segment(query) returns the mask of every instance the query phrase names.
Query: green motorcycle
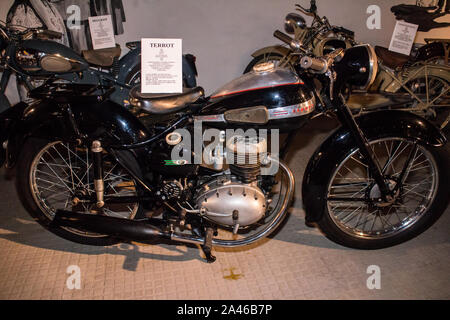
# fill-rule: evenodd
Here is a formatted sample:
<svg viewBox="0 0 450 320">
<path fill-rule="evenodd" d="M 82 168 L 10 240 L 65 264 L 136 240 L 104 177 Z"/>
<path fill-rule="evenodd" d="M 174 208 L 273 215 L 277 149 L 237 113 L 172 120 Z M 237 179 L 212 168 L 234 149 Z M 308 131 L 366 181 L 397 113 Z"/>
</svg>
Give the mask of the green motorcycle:
<svg viewBox="0 0 450 320">
<path fill-rule="evenodd" d="M 449 48 L 448 39 L 427 39 L 427 44 L 413 50 L 410 56 L 399 54 L 377 45 L 373 53 L 377 55 L 379 63 L 375 68 L 372 75 L 374 82 L 368 89 L 348 88 L 347 93 L 347 103 L 354 113 L 362 114 L 382 109 L 401 109 L 419 114 L 431 120 L 443 130 L 450 121 L 450 95 L 449 91 L 450 75 L 450 69 L 448 64 Z M 289 46 L 269 46 L 256 51 L 252 56 L 254 57 L 243 73 L 251 71 L 255 65 L 266 62 L 270 62 L 279 67 L 293 68 L 299 58 L 295 46 L 300 42 L 305 53 L 316 57 L 323 56 L 339 48 L 346 49 L 356 45 L 353 32 L 342 27 L 336 27 L 331 25 L 326 17 L 320 17 L 317 12 L 316 0 L 311 0 L 309 9 L 296 5 L 297 10 L 305 14 L 314 17 L 311 26 L 307 26 L 304 17 L 296 13 L 289 13 L 285 19 L 285 31 L 294 36 L 295 41 Z"/>
</svg>

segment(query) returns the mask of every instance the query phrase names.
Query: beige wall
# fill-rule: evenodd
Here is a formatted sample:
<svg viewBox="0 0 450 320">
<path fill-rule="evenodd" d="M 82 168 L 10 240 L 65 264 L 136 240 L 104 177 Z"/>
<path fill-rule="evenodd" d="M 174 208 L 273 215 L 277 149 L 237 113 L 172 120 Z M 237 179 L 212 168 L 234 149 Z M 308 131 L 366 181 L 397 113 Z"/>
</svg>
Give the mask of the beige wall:
<svg viewBox="0 0 450 320">
<path fill-rule="evenodd" d="M 210 93 L 219 86 L 237 76 L 241 73 L 250 60 L 250 55 L 254 50 L 264 46 L 281 43 L 271 35 L 275 29 L 282 29 L 285 15 L 294 10 L 295 3 L 308 4 L 309 0 L 147 0 L 124 0 L 127 21 L 125 25 L 125 34 L 117 36 L 117 41 L 123 46 L 125 42 L 139 39 L 143 37 L 166 37 L 183 38 L 183 52 L 190 52 L 196 55 L 199 72 L 199 83 Z M 391 6 L 401 3 L 415 4 L 415 0 L 317 0 L 319 14 L 327 16 L 332 24 L 344 26 L 355 31 L 358 41 L 388 46 L 395 23 L 394 15 L 389 11 Z M 381 30 L 370 30 L 366 27 L 367 7 L 372 4 L 378 4 L 382 10 Z M 4 19 L 12 0 L 0 0 L 0 19 Z"/>
</svg>

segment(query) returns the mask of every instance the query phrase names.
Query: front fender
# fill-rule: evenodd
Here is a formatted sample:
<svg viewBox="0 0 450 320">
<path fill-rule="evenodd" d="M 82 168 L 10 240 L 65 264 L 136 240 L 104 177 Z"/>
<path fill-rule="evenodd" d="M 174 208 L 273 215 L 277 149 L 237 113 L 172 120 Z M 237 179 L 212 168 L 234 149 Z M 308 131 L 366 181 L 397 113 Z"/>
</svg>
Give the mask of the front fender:
<svg viewBox="0 0 450 320">
<path fill-rule="evenodd" d="M 289 55 L 288 54 L 292 51 L 288 48 L 283 46 L 277 45 L 273 45 L 275 46 L 270 46 L 262 48 L 258 50 L 251 54 L 252 57 L 256 57 L 261 55 L 273 53 L 279 54 L 283 56 Z"/>
<path fill-rule="evenodd" d="M 89 140 L 100 139 L 104 146 L 139 143 L 148 139 L 150 134 L 143 124 L 132 114 L 120 105 L 110 101 L 94 104 L 72 104 L 71 108 L 76 129 L 73 125 L 65 110 L 59 105 L 50 101 L 40 101 L 31 105 L 21 104 L 11 107 L 15 110 L 16 115 L 7 129 L 6 137 L 7 141 L 7 167 L 13 167 L 16 163 L 22 146 L 28 137 L 34 137 L 54 140 L 73 141 L 78 137 L 76 128 L 82 136 L 88 137 Z M 0 124 L 3 133 L 6 129 L 3 120 Z"/>
<path fill-rule="evenodd" d="M 347 155 L 350 150 L 357 148 L 356 143 L 348 129 L 344 127 L 340 127 L 329 136 L 319 147 L 310 159 L 304 174 L 302 186 L 302 199 L 306 215 L 306 223 L 319 221 L 323 213 L 326 203 L 324 198 L 331 175 L 334 169 Z M 358 117 L 356 120 L 359 126 L 369 140 L 390 137 L 399 137 L 417 141 L 421 144 L 439 147 L 445 144 L 447 140 L 441 131 L 430 122 L 412 113 L 401 111 L 394 110 L 375 112 Z"/>
</svg>

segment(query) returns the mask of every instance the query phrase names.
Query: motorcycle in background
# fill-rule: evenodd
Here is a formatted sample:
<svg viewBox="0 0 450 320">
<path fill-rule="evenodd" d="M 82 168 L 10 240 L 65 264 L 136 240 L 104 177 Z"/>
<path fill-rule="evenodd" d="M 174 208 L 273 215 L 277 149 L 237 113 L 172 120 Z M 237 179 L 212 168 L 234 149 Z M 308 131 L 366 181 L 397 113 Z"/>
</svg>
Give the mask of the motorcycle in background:
<svg viewBox="0 0 450 320">
<path fill-rule="evenodd" d="M 0 23 L 0 62 L 3 69 L 0 85 L 0 107 L 4 109 L 10 106 L 9 102 L 4 93 L 12 72 L 16 75 L 19 94 L 22 101 L 28 99 L 28 92 L 48 81 L 58 80 L 71 83 L 112 85 L 115 89 L 109 98 L 113 101 L 124 106 L 129 106 L 129 90 L 135 85 L 140 83 L 141 75 L 140 42 L 128 42 L 127 47 L 131 50 L 120 59 L 121 50 L 119 45 L 112 49 L 89 50 L 83 51 L 83 56 L 79 55 L 69 47 L 51 40 L 60 38 L 61 34 L 50 30 L 39 28 L 27 28 L 21 30 L 9 28 L 4 24 Z M 196 86 L 196 79 L 197 73 L 194 55 L 187 54 L 183 56 L 182 64 L 183 70 L 183 85 L 188 88 Z"/>
<path fill-rule="evenodd" d="M 393 52 L 383 47 L 375 46 L 375 51 L 380 60 L 377 77 L 374 83 L 365 91 L 356 89 L 352 90 L 348 100 L 348 106 L 361 114 L 384 108 L 399 109 L 414 112 L 431 120 L 442 129 L 446 128 L 450 120 L 450 66 L 448 62 L 448 47 L 444 39 L 427 39 L 427 44 L 419 48 L 409 56 Z"/>
<path fill-rule="evenodd" d="M 275 36 L 292 47 L 299 57 L 294 69 L 276 68 L 270 63 L 257 65 L 253 70 L 230 82 L 206 98 L 201 87 L 192 88 L 180 94 L 155 95 L 141 93 L 139 86 L 132 88 L 130 104 L 160 121 L 147 127 L 129 110 L 108 99 L 112 88 L 93 85 L 48 83 L 30 92 L 37 100 L 32 104 L 20 103 L 0 114 L 1 163 L 17 167 L 16 185 L 22 204 L 41 225 L 63 238 L 83 244 L 108 245 L 124 240 L 144 241 L 156 238 L 201 245 L 208 263 L 216 260 L 211 252 L 212 246 L 237 247 L 251 244 L 271 234 L 287 216 L 295 185 L 293 173 L 274 150 L 268 148 L 267 137 L 258 130 L 278 129 L 290 134 L 278 153 L 283 158 L 296 132 L 312 118 L 325 113 L 334 113 L 342 125 L 327 138 L 311 157 L 303 177 L 302 196 L 308 223 L 316 223 L 330 240 L 352 248 L 373 249 L 391 246 L 411 239 L 431 226 L 443 212 L 449 200 L 448 167 L 442 153 L 446 138 L 434 125 L 413 113 L 398 111 L 378 111 L 355 118 L 341 96 L 347 85 L 370 86 L 375 79 L 377 58 L 370 45 L 355 46 L 346 50 L 339 49 L 320 58 L 307 55 L 301 44 L 282 32 L 276 31 Z M 209 148 L 201 127 L 216 133 L 223 148 Z M 318 86 L 324 87 L 325 96 L 320 96 Z M 254 133 L 244 132 L 241 128 L 254 128 Z M 173 158 L 173 154 L 183 155 L 182 159 Z M 196 139 L 196 131 L 200 131 L 200 139 Z"/>
<path fill-rule="evenodd" d="M 442 39 L 429 39 L 426 45 L 415 47 L 411 55 L 407 56 L 390 51 L 386 48 L 375 46 L 375 51 L 379 59 L 379 67 L 375 69 L 377 77 L 373 84 L 368 88 L 348 88 L 346 94 L 348 105 L 355 113 L 365 113 L 387 108 L 392 108 L 414 112 L 431 120 L 438 126 L 443 129 L 450 123 L 450 68 L 448 64 L 448 40 Z M 299 10 L 308 15 L 313 15 L 314 19 L 311 27 L 307 27 L 304 18 L 300 15 L 293 13 L 286 16 L 285 27 L 286 32 L 295 35 L 295 40 L 305 46 L 306 53 L 318 56 L 322 56 L 321 50 L 340 48 L 346 48 L 356 45 L 353 33 L 342 28 L 338 29 L 330 25 L 326 17 L 321 18 L 317 13 L 316 0 L 311 0 L 311 9 L 306 9 L 299 5 L 296 5 Z M 265 61 L 274 61 L 281 66 L 292 67 L 299 58 L 293 48 L 278 46 L 273 46 L 262 49 L 246 68 L 246 73 L 255 65 Z"/>
<path fill-rule="evenodd" d="M 318 57 L 328 54 L 339 48 L 347 49 L 357 44 L 354 39 L 354 32 L 343 27 L 332 26 L 326 16 L 320 17 L 317 12 L 316 0 L 311 0 L 311 5 L 309 10 L 296 3 L 297 10 L 302 12 L 307 15 L 312 16 L 313 20 L 310 27 L 307 26 L 306 21 L 303 16 L 296 13 L 289 13 L 285 19 L 284 29 L 286 33 L 293 35 L 297 42 L 302 44 L 302 48 L 308 51 L 308 53 Z M 276 65 L 288 67 L 294 66 L 298 57 L 292 54 L 292 49 L 288 46 L 275 45 L 259 49 L 252 54 L 253 59 L 246 67 L 244 73 L 250 72 L 256 64 L 267 62 L 272 62 Z"/>
</svg>

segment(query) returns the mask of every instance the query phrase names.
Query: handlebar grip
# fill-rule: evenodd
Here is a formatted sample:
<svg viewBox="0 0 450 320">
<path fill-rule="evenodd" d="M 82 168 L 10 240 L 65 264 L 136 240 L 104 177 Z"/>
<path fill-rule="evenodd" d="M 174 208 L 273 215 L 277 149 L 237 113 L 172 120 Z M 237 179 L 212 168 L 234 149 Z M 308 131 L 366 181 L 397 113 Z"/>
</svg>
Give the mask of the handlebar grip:
<svg viewBox="0 0 450 320">
<path fill-rule="evenodd" d="M 300 60 L 300 64 L 302 68 L 307 69 L 311 69 L 315 71 L 320 73 L 324 73 L 328 69 L 327 62 L 321 59 L 311 57 L 307 56 L 305 56 Z"/>
<path fill-rule="evenodd" d="M 62 33 L 56 31 L 50 30 L 44 30 L 43 33 L 45 35 L 49 37 L 49 38 L 60 39 L 62 37 Z"/>
<path fill-rule="evenodd" d="M 290 45 L 293 40 L 293 38 L 286 34 L 278 30 L 276 30 L 273 35 L 275 37 L 289 45 Z"/>
</svg>

